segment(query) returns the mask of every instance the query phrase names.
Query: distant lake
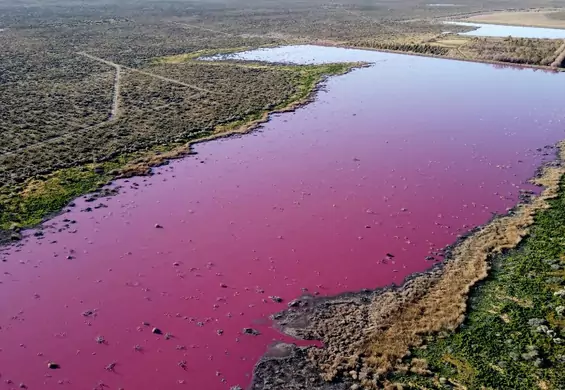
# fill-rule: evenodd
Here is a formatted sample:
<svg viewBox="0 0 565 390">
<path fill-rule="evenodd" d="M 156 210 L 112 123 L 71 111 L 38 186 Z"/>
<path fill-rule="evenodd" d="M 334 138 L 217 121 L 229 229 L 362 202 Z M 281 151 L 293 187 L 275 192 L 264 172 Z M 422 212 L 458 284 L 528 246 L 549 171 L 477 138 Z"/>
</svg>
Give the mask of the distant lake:
<svg viewBox="0 0 565 390">
<path fill-rule="evenodd" d="M 478 36 L 485 37 L 506 37 L 511 36 L 517 38 L 531 38 L 554 39 L 565 39 L 565 29 L 556 29 L 548 28 L 530 27 L 499 25 L 464 22 L 455 22 L 447 21 L 443 23 L 464 26 L 475 27 L 478 29 L 464 33 L 460 33 L 460 35 Z"/>
</svg>

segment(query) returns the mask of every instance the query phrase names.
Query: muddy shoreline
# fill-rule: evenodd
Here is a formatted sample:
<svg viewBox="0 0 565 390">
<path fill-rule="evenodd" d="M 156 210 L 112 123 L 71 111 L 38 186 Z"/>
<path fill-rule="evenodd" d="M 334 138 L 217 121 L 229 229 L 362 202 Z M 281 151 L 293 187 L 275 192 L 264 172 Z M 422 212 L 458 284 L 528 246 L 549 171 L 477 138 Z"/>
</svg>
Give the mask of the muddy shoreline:
<svg viewBox="0 0 565 390">
<path fill-rule="evenodd" d="M 427 271 L 410 275 L 399 285 L 392 285 L 372 290 L 365 289 L 357 292 L 350 292 L 328 297 L 318 297 L 306 294 L 288 304 L 288 308 L 272 316 L 275 326 L 283 333 L 299 339 L 321 341 L 325 347 L 300 347 L 289 344 L 274 344 L 255 366 L 251 390 L 279 389 L 283 383 L 285 389 L 317 389 L 331 390 L 377 388 L 397 388 L 386 379 L 391 372 L 407 370 L 416 373 L 421 369 L 417 361 L 411 362 L 409 350 L 425 344 L 424 336 L 454 330 L 463 323 L 467 310 L 466 299 L 472 288 L 480 284 L 488 275 L 491 254 L 514 248 L 528 235 L 528 227 L 534 223 L 533 216 L 535 212 L 547 207 L 547 200 L 556 196 L 560 180 L 565 171 L 565 144 L 562 140 L 556 147 L 556 159 L 539 167 L 531 183 L 544 187 L 542 193 L 536 196 L 525 195 L 518 204 L 503 215 L 494 215 L 490 221 L 473 229 L 450 245 L 439 251 L 444 255 L 444 261 L 436 263 Z M 428 295 L 432 295 L 444 279 L 449 279 L 453 269 L 464 267 L 467 262 L 476 262 L 476 268 L 474 278 L 460 283 L 461 296 L 442 301 L 436 300 L 435 304 L 453 304 L 452 310 L 458 312 L 446 321 L 438 317 L 434 310 L 441 312 L 441 308 L 422 305 Z M 375 354 L 372 345 L 377 341 L 391 344 L 384 347 L 393 348 L 393 353 L 387 356 L 379 344 Z M 419 316 L 406 317 L 405 313 L 415 306 L 420 306 Z M 414 337 L 390 342 L 386 337 L 404 337 L 403 332 L 412 333 Z M 396 325 L 403 322 L 400 333 L 390 332 Z M 431 312 L 430 322 L 422 321 L 427 314 Z M 487 233 L 494 228 L 496 232 L 494 237 Z M 468 256 L 478 250 L 480 256 Z"/>
</svg>

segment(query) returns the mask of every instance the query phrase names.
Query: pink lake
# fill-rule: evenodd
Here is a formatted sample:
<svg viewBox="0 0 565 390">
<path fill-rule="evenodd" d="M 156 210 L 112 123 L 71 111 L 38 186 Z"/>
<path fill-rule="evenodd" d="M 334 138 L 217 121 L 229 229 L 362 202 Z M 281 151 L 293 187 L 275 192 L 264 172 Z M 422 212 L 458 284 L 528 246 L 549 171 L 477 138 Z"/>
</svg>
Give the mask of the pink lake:
<svg viewBox="0 0 565 390">
<path fill-rule="evenodd" d="M 407 275 L 428 269 L 434 262 L 425 259 L 463 234 L 517 203 L 521 189 L 532 190 L 527 183 L 541 163 L 554 158 L 555 151 L 544 147 L 565 138 L 565 107 L 562 103 L 565 76 L 526 69 L 496 68 L 490 65 L 364 51 L 306 46 L 258 51 L 241 57 L 281 62 L 366 61 L 375 65 L 329 80 L 315 102 L 292 113 L 274 115 L 271 121 L 252 134 L 196 145 L 197 154 L 155 170 L 155 176 L 114 182 L 123 188 L 117 196 L 88 203 L 80 198 L 72 210 L 47 222 L 44 238 L 30 236 L 19 246 L 4 249 L 0 266 L 0 389 L 17 389 L 22 384 L 32 389 L 194 389 L 219 390 L 250 383 L 253 366 L 274 340 L 288 340 L 271 327 L 270 315 L 285 308 L 287 302 L 307 292 L 327 295 L 400 283 Z M 246 326 L 262 332 L 258 337 L 241 333 Z M 79 210 L 101 203 L 105 206 L 86 213 Z M 48 370 L 48 361 L 59 363 L 60 370 Z M 274 302 L 269 296 L 282 296 L 283 303 Z M 152 334 L 153 326 L 162 330 L 162 335 Z"/>
</svg>

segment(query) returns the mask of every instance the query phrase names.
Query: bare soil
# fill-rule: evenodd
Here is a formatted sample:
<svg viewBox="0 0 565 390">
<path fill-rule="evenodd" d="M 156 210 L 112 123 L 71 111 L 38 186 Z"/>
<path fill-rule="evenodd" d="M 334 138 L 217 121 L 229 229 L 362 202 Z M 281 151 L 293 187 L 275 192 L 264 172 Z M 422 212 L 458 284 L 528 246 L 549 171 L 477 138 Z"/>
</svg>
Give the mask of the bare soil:
<svg viewBox="0 0 565 390">
<path fill-rule="evenodd" d="M 533 11 L 502 12 L 498 12 L 487 14 L 483 14 L 469 17 L 467 21 L 483 23 L 522 26 L 534 27 L 557 28 L 565 28 L 565 20 L 562 10 L 531 10 Z"/>
</svg>

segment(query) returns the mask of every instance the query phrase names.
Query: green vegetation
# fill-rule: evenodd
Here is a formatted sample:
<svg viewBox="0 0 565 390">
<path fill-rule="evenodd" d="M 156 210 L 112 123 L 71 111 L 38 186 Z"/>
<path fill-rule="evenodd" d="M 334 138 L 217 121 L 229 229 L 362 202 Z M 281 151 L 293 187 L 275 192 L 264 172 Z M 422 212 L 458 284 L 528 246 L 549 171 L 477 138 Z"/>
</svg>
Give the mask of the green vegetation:
<svg viewBox="0 0 565 390">
<path fill-rule="evenodd" d="M 212 57 L 218 55 L 225 55 L 237 53 L 253 49 L 258 47 L 245 46 L 247 47 L 228 48 L 206 49 L 199 50 L 189 53 L 185 53 L 176 55 L 160 57 L 154 59 L 153 62 L 155 64 L 165 64 L 170 63 L 174 64 L 176 63 L 187 62 L 201 58 Z M 273 46 L 271 45 L 261 46 L 264 47 Z"/>
<path fill-rule="evenodd" d="M 21 227 L 33 226 L 41 222 L 47 215 L 59 211 L 74 198 L 97 189 L 111 178 L 111 175 L 102 173 L 102 170 L 98 171 L 92 166 L 75 167 L 61 170 L 49 175 L 44 180 L 30 180 L 25 187 L 14 188 L 3 187 L 0 193 L 0 229 L 7 230 L 16 230 Z M 105 164 L 106 166 L 95 167 L 99 169 L 109 168 L 118 164 Z"/>
<path fill-rule="evenodd" d="M 342 63 L 338 64 L 310 65 L 297 67 L 295 66 L 284 66 L 280 69 L 293 72 L 298 72 L 300 81 L 296 89 L 295 93 L 277 107 L 277 109 L 281 109 L 292 104 L 294 102 L 300 102 L 307 98 L 316 87 L 321 80 L 327 76 L 332 76 L 344 74 L 354 67 L 362 66 L 362 63 Z"/>
<path fill-rule="evenodd" d="M 410 360 L 420 367 L 419 374 L 408 374 L 396 375 L 392 380 L 406 387 L 423 389 L 452 387 L 458 384 L 471 389 L 487 388 L 494 389 L 562 389 L 565 382 L 565 182 L 561 182 L 559 198 L 550 201 L 551 207 L 537 214 L 529 237 L 516 249 L 492 258 L 492 269 L 489 277 L 472 290 L 467 320 L 456 332 L 428 339 L 424 348 L 413 350 Z"/>
</svg>

